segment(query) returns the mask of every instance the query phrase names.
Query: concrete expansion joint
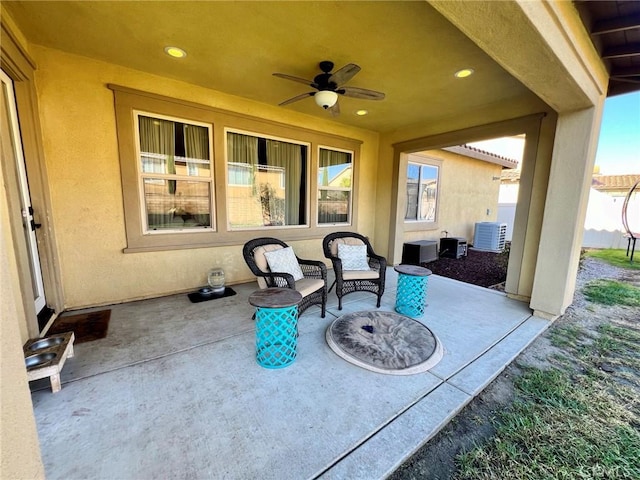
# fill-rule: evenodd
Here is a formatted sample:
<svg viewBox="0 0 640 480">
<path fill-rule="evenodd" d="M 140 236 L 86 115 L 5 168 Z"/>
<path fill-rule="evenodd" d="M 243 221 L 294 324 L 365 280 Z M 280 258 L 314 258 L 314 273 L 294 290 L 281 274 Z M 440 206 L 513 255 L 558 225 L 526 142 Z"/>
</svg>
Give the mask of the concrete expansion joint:
<svg viewBox="0 0 640 480">
<path fill-rule="evenodd" d="M 149 363 L 165 358 L 171 357 L 179 354 L 222 342 L 226 340 L 251 333 L 251 330 L 230 335 L 211 341 L 200 343 L 199 344 L 176 350 L 164 353 L 145 359 L 129 363 L 96 373 L 75 378 L 62 382 L 62 385 L 69 384 L 97 377 L 114 372 Z"/>
<path fill-rule="evenodd" d="M 382 424 L 368 435 L 362 438 L 358 443 L 353 445 L 350 449 L 346 451 L 325 468 L 310 479 L 314 480 L 319 479 L 351 454 L 356 451 L 376 436 L 384 433 L 384 430 L 390 426 L 395 421 L 425 399 L 446 382 L 441 381 L 427 391 L 387 420 L 386 422 Z M 451 415 L 453 416 L 460 410 L 458 409 Z"/>
<path fill-rule="evenodd" d="M 490 345 L 484 350 L 476 357 L 470 361 L 464 364 L 454 371 L 449 375 L 445 377 L 441 377 L 444 383 L 451 385 L 449 382 L 451 379 L 495 348 L 498 345 L 529 320 L 534 315 L 529 315 L 521 321 L 508 331 L 501 337 L 497 339 L 494 343 Z M 455 385 L 453 385 L 456 389 Z M 468 392 L 464 392 L 468 394 Z"/>
</svg>

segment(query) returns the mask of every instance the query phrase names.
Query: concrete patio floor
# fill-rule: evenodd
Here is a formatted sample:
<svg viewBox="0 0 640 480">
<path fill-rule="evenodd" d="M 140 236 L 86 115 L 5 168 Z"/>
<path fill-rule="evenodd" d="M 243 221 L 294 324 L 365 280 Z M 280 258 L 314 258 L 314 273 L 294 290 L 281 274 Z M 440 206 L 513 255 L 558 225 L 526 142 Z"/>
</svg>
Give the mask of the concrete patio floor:
<svg viewBox="0 0 640 480">
<path fill-rule="evenodd" d="M 436 334 L 444 346 L 444 358 L 427 373 L 404 376 L 377 374 L 346 362 L 329 349 L 325 341 L 325 330 L 340 314 L 375 309 L 375 295 L 355 292 L 343 298 L 343 310 L 338 312 L 335 292 L 329 294 L 327 318 L 321 319 L 319 308 L 311 307 L 299 319 L 298 357 L 290 367 L 267 371 L 255 362 L 253 309 L 246 299 L 258 287 L 253 283 L 232 286 L 238 295 L 194 304 L 184 294 L 111 306 L 109 333 L 106 339 L 75 345 L 75 357 L 68 360 L 62 372 L 62 391 L 52 394 L 46 381 L 32 382 L 32 397 L 47 479 L 188 479 L 211 478 L 246 479 L 373 479 L 386 477 L 449 421 L 505 368 L 525 347 L 549 326 L 548 321 L 532 316 L 528 306 L 497 292 L 435 275 L 430 276 L 425 314 L 420 320 Z M 381 310 L 394 310 L 397 274 L 389 268 Z"/>
</svg>

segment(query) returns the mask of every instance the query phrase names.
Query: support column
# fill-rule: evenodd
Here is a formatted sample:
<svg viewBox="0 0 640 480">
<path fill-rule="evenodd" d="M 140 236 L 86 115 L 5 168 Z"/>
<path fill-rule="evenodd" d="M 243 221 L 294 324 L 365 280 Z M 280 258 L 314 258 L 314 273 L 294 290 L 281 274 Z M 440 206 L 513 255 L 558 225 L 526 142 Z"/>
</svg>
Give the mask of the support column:
<svg viewBox="0 0 640 480">
<path fill-rule="evenodd" d="M 546 198 L 556 125 L 557 116 L 553 111 L 525 130 L 525 146 L 522 163 L 518 197 L 508 267 L 505 290 L 510 297 L 529 302 L 531 298 L 542 225 L 542 221 Z"/>
<path fill-rule="evenodd" d="M 558 118 L 538 252 L 530 306 L 537 316 L 552 319 L 564 313 L 566 307 L 572 303 L 584 229 L 584 223 L 604 101 L 604 96 L 594 107 L 573 112 L 560 114 Z"/>
</svg>

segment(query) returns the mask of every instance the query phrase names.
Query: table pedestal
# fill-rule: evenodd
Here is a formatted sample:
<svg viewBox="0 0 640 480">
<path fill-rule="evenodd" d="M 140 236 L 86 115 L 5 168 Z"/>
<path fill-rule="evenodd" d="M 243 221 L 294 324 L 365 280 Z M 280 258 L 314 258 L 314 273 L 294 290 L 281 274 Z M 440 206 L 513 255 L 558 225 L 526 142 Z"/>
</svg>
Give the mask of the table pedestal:
<svg viewBox="0 0 640 480">
<path fill-rule="evenodd" d="M 295 290 L 280 288 L 269 288 L 255 292 L 249 297 L 249 302 L 256 307 L 256 362 L 263 367 L 271 369 L 283 368 L 293 363 L 297 354 L 297 332 L 298 304 L 302 298 L 301 294 Z"/>
<path fill-rule="evenodd" d="M 395 269 L 398 273 L 398 279 L 395 310 L 399 313 L 414 318 L 421 317 L 424 313 L 427 291 L 428 277 L 432 272 L 428 269 L 421 267 L 409 265 L 398 265 Z"/>
</svg>

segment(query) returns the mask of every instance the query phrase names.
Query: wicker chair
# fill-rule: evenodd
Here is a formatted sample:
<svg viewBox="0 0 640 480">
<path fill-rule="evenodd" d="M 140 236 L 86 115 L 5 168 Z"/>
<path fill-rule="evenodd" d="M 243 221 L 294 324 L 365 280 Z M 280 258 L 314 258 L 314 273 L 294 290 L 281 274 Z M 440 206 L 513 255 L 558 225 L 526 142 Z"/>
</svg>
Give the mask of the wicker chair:
<svg viewBox="0 0 640 480">
<path fill-rule="evenodd" d="M 306 260 L 296 257 L 304 277 L 296 282 L 291 273 L 273 272 L 269 269 L 265 253 L 279 249 L 289 247 L 286 243 L 275 238 L 261 237 L 247 242 L 243 248 L 243 256 L 248 266 L 257 279 L 260 288 L 279 287 L 296 289 L 304 296 L 298 307 L 299 315 L 312 305 L 320 305 L 322 318 L 325 318 L 327 293 L 327 287 L 326 283 L 327 275 L 326 265 L 321 261 Z"/>
<path fill-rule="evenodd" d="M 342 296 L 358 291 L 367 291 L 377 295 L 377 307 L 380 308 L 381 298 L 385 290 L 386 259 L 376 254 L 367 238 L 357 233 L 349 232 L 336 232 L 326 236 L 323 240 L 323 249 L 325 257 L 331 260 L 336 279 L 329 289 L 330 292 L 335 284 L 338 298 L 338 309 L 342 310 Z M 338 244 L 355 245 L 366 245 L 368 270 L 343 270 L 342 260 L 338 256 Z"/>
</svg>

